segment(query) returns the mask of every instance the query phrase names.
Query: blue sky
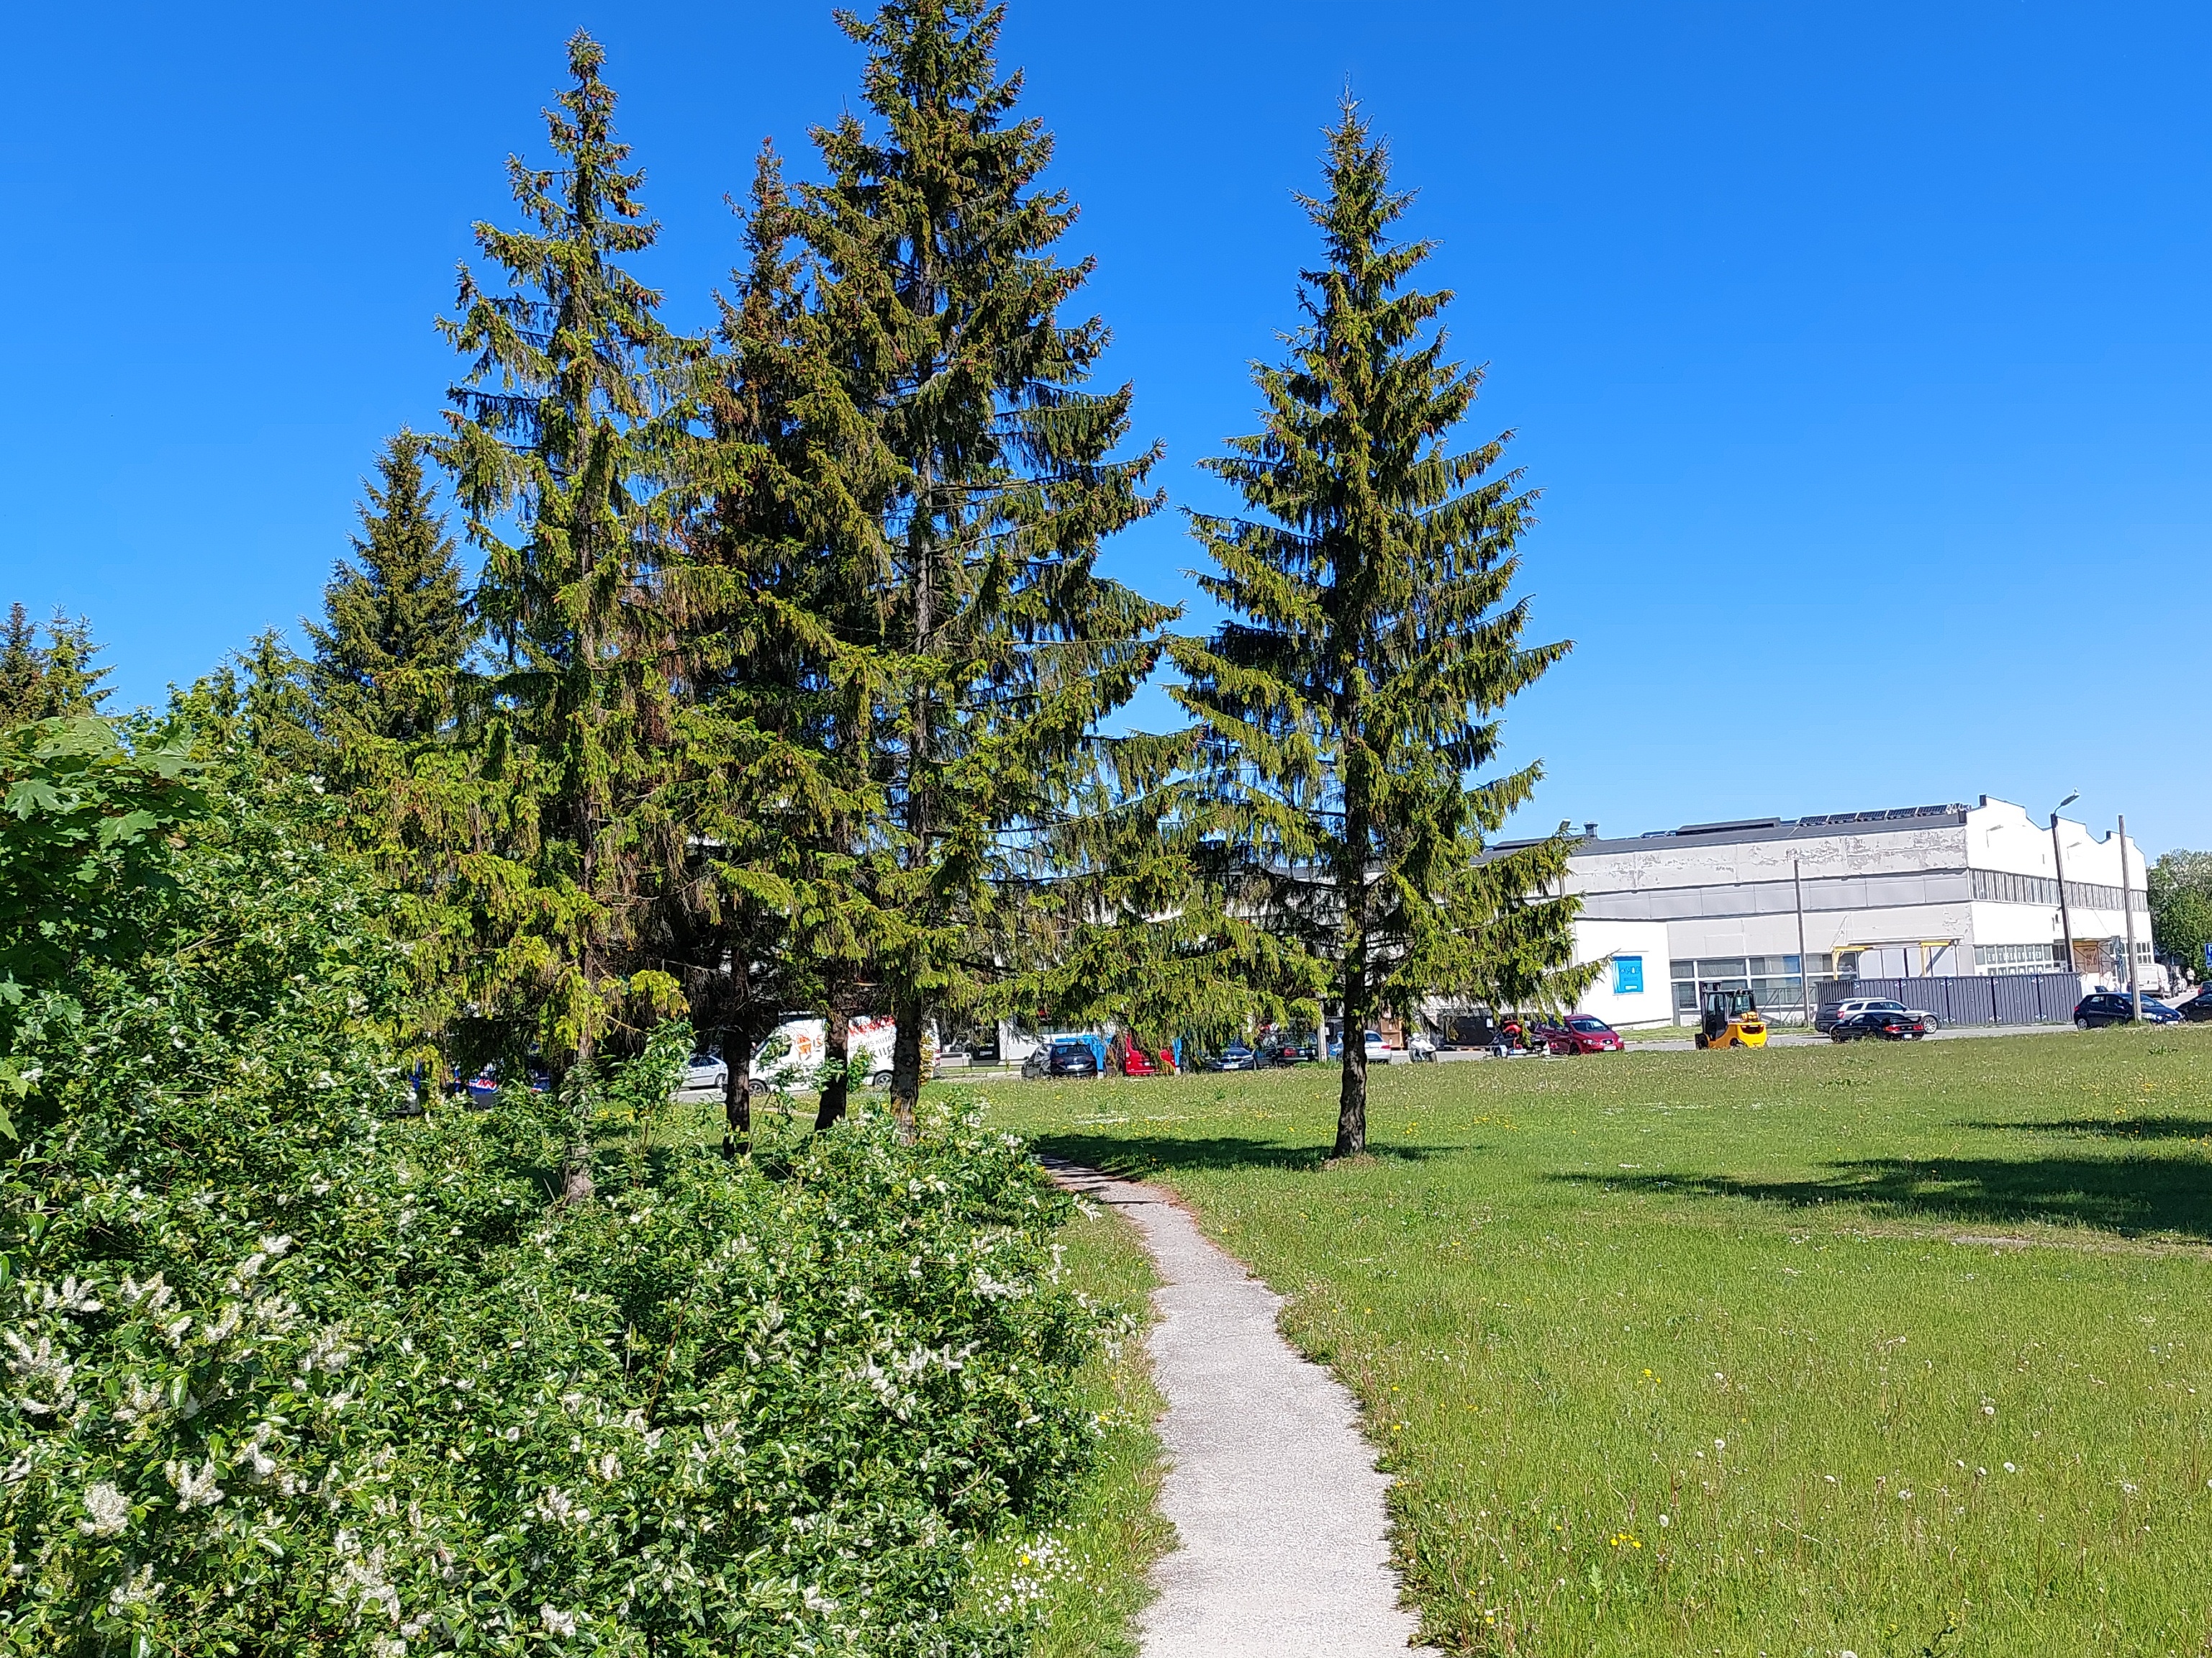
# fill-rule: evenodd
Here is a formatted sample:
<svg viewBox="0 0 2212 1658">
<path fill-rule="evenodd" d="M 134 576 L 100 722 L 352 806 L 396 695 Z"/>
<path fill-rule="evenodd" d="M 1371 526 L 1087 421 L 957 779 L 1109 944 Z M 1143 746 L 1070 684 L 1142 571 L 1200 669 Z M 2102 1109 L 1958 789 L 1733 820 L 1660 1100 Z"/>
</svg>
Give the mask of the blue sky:
<svg viewBox="0 0 2212 1658">
<path fill-rule="evenodd" d="M 1004 53 L 1060 143 L 1053 177 L 1085 210 L 1069 248 L 1098 257 L 1092 301 L 1116 332 L 1110 372 L 1135 382 L 1139 434 L 1167 441 L 1164 483 L 1180 503 L 1226 506 L 1194 464 L 1254 419 L 1246 362 L 1274 353 L 1312 238 L 1289 194 L 1314 182 L 1322 125 L 1347 84 L 1393 142 L 1464 356 L 1491 367 L 1470 437 L 1505 428 L 1543 501 L 1523 579 L 1541 635 L 1574 638 L 1575 654 L 1509 714 L 1510 759 L 1542 756 L 1548 775 L 1524 829 L 1565 819 L 1626 833 L 1691 821 L 2006 796 L 2039 811 L 2074 787 L 2093 823 L 2122 811 L 2148 850 L 2212 844 L 2212 777 L 2203 704 L 2212 391 L 2208 231 L 2212 12 L 2157 7 L 1168 3 L 1014 0 Z M 501 167 L 511 149 L 542 156 L 540 121 L 573 27 L 600 34 L 665 240 L 641 268 L 691 327 L 737 255 L 724 194 L 743 192 L 755 144 L 772 134 L 804 171 L 806 130 L 854 97 L 859 58 L 817 4 L 404 4 L 374 7 L 36 7 L 20 16 L 0 160 L 15 250 L 0 268 L 11 346 L 0 420 L 0 597 L 89 615 L 131 702 L 314 609 L 380 436 L 437 420 L 453 361 L 434 330 L 476 218 L 511 219 Z M 1167 514 L 1118 539 L 1109 565 L 1150 592 L 1182 596 L 1197 550 Z"/>
</svg>

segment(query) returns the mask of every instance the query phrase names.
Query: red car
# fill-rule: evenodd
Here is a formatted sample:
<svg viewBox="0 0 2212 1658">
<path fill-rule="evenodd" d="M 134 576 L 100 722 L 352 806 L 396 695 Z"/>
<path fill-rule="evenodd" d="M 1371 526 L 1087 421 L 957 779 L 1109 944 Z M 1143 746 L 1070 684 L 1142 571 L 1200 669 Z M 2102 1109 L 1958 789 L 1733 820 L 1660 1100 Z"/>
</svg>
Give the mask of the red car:
<svg viewBox="0 0 2212 1658">
<path fill-rule="evenodd" d="M 1155 1056 L 1132 1044 L 1117 1045 L 1115 1055 L 1122 1076 L 1133 1078 L 1173 1074 L 1174 1069 L 1171 1050 L 1160 1050 Z"/>
<path fill-rule="evenodd" d="M 1536 1032 L 1546 1042 L 1551 1054 L 1557 1055 L 1598 1053 L 1623 1050 L 1622 1038 L 1607 1023 L 1591 1016 L 1574 1015 L 1559 1023 L 1540 1025 Z"/>
</svg>

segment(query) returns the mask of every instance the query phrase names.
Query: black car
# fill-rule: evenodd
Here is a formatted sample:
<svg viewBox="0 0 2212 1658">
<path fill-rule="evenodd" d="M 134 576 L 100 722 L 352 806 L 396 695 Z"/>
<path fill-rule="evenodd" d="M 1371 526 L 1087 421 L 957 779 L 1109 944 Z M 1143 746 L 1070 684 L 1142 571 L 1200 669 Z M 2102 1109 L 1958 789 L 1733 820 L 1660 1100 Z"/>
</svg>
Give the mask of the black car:
<svg viewBox="0 0 2212 1658">
<path fill-rule="evenodd" d="M 1024 1074 L 1033 1078 L 1096 1078 L 1099 1075 L 1098 1057 L 1088 1042 L 1073 1039 L 1060 1039 L 1048 1042 L 1036 1049 L 1024 1064 Z"/>
<path fill-rule="evenodd" d="M 2206 987 L 2192 998 L 2176 1005 L 2174 1011 L 2184 1019 L 2190 1022 L 2212 1022 L 2212 987 Z"/>
<path fill-rule="evenodd" d="M 1257 1067 L 1258 1057 L 1255 1050 L 1242 1042 L 1233 1042 L 1204 1061 L 1204 1069 L 1217 1072 L 1233 1072 L 1249 1071 Z"/>
<path fill-rule="evenodd" d="M 2127 993 L 2100 992 L 2082 999 L 2075 1010 L 2074 1023 L 2083 1030 L 2133 1022 L 2133 998 Z M 2168 1023 L 2180 1022 L 2183 1014 L 2147 995 L 2142 999 L 2142 1018 L 2145 1023 Z"/>
<path fill-rule="evenodd" d="M 1872 1037 L 1893 1041 L 1923 1039 L 1929 1033 L 1926 1020 L 1901 1011 L 1869 1010 L 1840 1018 L 1829 1029 L 1832 1040 L 1838 1043 Z"/>
<path fill-rule="evenodd" d="M 1256 1065 L 1260 1066 L 1284 1066 L 1318 1061 L 1319 1054 L 1317 1043 L 1311 1038 L 1269 1038 L 1262 1040 L 1256 1052 Z"/>
</svg>

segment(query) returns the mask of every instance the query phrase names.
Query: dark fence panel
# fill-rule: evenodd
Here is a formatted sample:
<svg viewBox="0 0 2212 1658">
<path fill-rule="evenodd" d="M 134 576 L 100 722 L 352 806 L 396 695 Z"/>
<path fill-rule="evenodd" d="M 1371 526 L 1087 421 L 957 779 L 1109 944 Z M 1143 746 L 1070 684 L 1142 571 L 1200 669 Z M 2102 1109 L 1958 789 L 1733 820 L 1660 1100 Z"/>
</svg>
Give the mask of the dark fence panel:
<svg viewBox="0 0 2212 1658">
<path fill-rule="evenodd" d="M 1971 975 L 1857 980 L 1844 993 L 1851 997 L 1890 999 L 1933 1013 L 1945 1024 L 2021 1024 L 2069 1022 L 2082 993 L 2079 977 L 2064 974 Z M 1843 998 L 1831 990 L 1823 992 L 1823 1005 L 1832 1005 Z"/>
</svg>

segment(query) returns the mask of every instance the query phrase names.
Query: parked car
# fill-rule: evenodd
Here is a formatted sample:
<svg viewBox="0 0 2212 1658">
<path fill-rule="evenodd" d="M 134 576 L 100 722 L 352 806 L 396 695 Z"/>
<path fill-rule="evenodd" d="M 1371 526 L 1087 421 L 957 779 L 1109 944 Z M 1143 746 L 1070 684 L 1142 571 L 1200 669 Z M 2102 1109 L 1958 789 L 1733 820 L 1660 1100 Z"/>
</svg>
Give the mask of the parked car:
<svg viewBox="0 0 2212 1658">
<path fill-rule="evenodd" d="M 1110 1051 L 1115 1064 L 1123 1076 L 1133 1078 L 1173 1074 L 1175 1069 L 1171 1050 L 1168 1049 L 1149 1052 L 1133 1043 L 1118 1041 Z"/>
<path fill-rule="evenodd" d="M 493 1103 L 501 1083 L 502 1071 L 500 1062 L 495 1060 L 487 1064 L 473 1077 L 447 1083 L 446 1091 L 450 1095 L 465 1094 L 473 1105 L 487 1107 Z M 550 1091 L 550 1074 L 544 1066 L 533 1061 L 526 1066 L 526 1084 L 530 1091 L 541 1094 Z"/>
<path fill-rule="evenodd" d="M 693 1054 L 678 1086 L 679 1091 L 714 1090 L 718 1092 L 726 1089 L 728 1078 L 728 1067 L 719 1054 L 711 1050 Z"/>
<path fill-rule="evenodd" d="M 1868 1008 L 1837 1020 L 1828 1031 L 1834 1042 L 1839 1043 L 1871 1037 L 1896 1041 L 1923 1039 L 1929 1033 L 1929 1022 L 1898 1006 L 1893 1009 Z"/>
<path fill-rule="evenodd" d="M 1098 1049 L 1077 1035 L 1050 1038 L 1042 1044 L 1024 1064 L 1024 1074 L 1041 1078 L 1098 1078 L 1103 1069 Z"/>
<path fill-rule="evenodd" d="M 1318 1061 L 1320 1048 L 1313 1038 L 1264 1037 L 1255 1050 L 1258 1065 L 1261 1066 L 1284 1066 Z"/>
<path fill-rule="evenodd" d="M 1623 1040 L 1609 1024 L 1592 1016 L 1577 1014 L 1554 1023 L 1538 1024 L 1534 1030 L 1545 1042 L 1551 1054 L 1566 1055 L 1618 1051 L 1623 1048 Z"/>
<path fill-rule="evenodd" d="M 2134 1022 L 2133 998 L 2125 992 L 2098 992 L 2085 998 L 2075 1006 L 2074 1020 L 2078 1029 L 2087 1029 Z M 2142 999 L 2142 1012 L 2144 1023 L 2160 1024 L 2180 1022 L 2184 1017 L 2179 1011 L 2147 995 Z"/>
<path fill-rule="evenodd" d="M 2212 985 L 2203 989 L 2194 997 L 2175 1005 L 2175 1011 L 2184 1019 L 2190 1022 L 2203 1022 L 2212 1021 Z"/>
<path fill-rule="evenodd" d="M 1819 1008 L 1814 1019 L 1815 1030 L 1830 1033 L 1839 1021 L 1869 1011 L 1899 1014 L 1922 1022 L 1929 1032 L 1940 1028 L 1940 1019 L 1929 1010 L 1908 1008 L 1900 1002 L 1886 999 L 1853 998 Z"/>
<path fill-rule="evenodd" d="M 1249 1071 L 1257 1068 L 1257 1054 L 1255 1049 L 1241 1041 L 1231 1042 L 1204 1061 L 1204 1069 L 1215 1072 Z"/>
</svg>

